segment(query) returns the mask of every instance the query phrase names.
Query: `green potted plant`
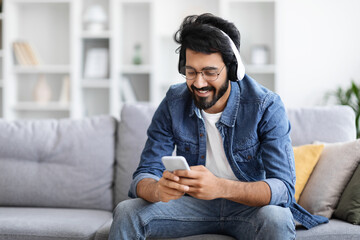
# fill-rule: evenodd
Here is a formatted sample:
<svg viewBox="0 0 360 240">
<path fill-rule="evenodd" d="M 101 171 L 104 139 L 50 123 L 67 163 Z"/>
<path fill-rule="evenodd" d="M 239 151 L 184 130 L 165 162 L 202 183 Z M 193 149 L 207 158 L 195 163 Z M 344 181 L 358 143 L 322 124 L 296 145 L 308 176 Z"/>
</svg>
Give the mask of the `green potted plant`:
<svg viewBox="0 0 360 240">
<path fill-rule="evenodd" d="M 331 97 L 335 98 L 336 102 L 341 105 L 346 105 L 351 107 L 354 111 L 356 115 L 355 123 L 356 125 L 357 134 L 357 138 L 360 138 L 360 129 L 359 125 L 360 111 L 360 85 L 357 85 L 352 79 L 350 87 L 344 89 L 340 87 L 338 87 L 336 91 L 326 94 L 326 100 L 327 100 Z"/>
</svg>

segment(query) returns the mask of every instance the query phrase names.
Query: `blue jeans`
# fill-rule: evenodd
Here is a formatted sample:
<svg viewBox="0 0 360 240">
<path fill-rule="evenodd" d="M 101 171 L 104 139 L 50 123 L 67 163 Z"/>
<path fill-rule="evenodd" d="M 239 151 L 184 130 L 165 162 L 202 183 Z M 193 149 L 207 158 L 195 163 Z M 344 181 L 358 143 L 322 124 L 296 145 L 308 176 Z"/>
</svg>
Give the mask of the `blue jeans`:
<svg viewBox="0 0 360 240">
<path fill-rule="evenodd" d="M 287 239 L 295 239 L 295 227 L 291 211 L 287 208 L 271 205 L 260 207 L 250 207 L 231 201 L 223 199 L 217 199 L 209 201 L 196 199 L 196 198 L 185 196 L 177 200 L 173 200 L 167 203 L 160 202 L 156 203 L 150 203 L 140 198 L 127 200 L 119 203 L 114 212 L 114 219 L 110 230 L 109 239 L 118 240 L 157 238 L 172 238 L 203 234 L 219 234 L 228 235 L 238 239 L 259 239 L 263 240 L 270 239 L 278 240 Z"/>
</svg>

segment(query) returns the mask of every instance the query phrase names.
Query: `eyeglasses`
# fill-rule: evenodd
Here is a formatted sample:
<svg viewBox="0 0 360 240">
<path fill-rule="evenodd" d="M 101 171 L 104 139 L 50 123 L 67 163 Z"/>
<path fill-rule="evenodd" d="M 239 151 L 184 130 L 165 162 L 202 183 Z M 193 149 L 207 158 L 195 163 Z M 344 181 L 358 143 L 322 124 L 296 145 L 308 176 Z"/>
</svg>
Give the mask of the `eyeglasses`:
<svg viewBox="0 0 360 240">
<path fill-rule="evenodd" d="M 218 79 L 218 77 L 221 73 L 225 66 L 225 64 L 218 73 L 215 69 L 207 69 L 198 72 L 193 68 L 187 67 L 189 68 L 183 67 L 186 69 L 182 72 L 185 72 L 185 76 L 184 74 L 180 74 L 187 80 L 194 80 L 197 76 L 198 73 L 202 73 L 201 74 L 204 80 L 209 81 L 214 81 Z"/>
</svg>

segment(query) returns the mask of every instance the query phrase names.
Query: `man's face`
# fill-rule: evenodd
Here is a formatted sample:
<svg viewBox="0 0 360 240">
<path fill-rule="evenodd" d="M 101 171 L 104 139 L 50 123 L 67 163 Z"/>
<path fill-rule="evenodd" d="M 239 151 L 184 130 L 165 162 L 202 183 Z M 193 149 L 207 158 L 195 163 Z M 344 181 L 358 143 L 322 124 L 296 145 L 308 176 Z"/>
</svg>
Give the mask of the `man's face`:
<svg viewBox="0 0 360 240">
<path fill-rule="evenodd" d="M 186 62 L 185 69 L 198 72 L 193 80 L 186 80 L 188 89 L 192 95 L 195 104 L 199 109 L 203 109 L 209 113 L 215 113 L 223 111 L 230 93 L 230 83 L 227 77 L 227 70 L 220 53 L 205 54 L 188 49 L 186 49 Z M 200 71 L 210 70 L 212 72 L 219 74 L 217 79 L 213 81 L 206 81 Z"/>
</svg>

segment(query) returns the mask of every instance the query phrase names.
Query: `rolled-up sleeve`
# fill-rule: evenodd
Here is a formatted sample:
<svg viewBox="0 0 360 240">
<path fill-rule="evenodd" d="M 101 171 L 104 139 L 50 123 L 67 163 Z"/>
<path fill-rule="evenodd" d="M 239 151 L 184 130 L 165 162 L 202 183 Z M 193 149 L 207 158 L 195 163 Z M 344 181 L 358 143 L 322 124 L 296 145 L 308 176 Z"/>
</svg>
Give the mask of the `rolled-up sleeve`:
<svg viewBox="0 0 360 240">
<path fill-rule="evenodd" d="M 288 195 L 288 191 L 286 185 L 281 180 L 274 178 L 270 178 L 263 181 L 269 185 L 271 192 L 271 199 L 269 205 L 285 205 L 288 201 L 289 197 Z"/>
<path fill-rule="evenodd" d="M 156 180 L 157 182 L 160 178 L 157 176 L 152 174 L 146 173 L 141 173 L 135 177 L 132 182 L 130 187 L 129 194 L 128 192 L 129 197 L 133 198 L 137 198 L 137 184 L 142 180 L 146 178 L 150 178 Z"/>
</svg>

